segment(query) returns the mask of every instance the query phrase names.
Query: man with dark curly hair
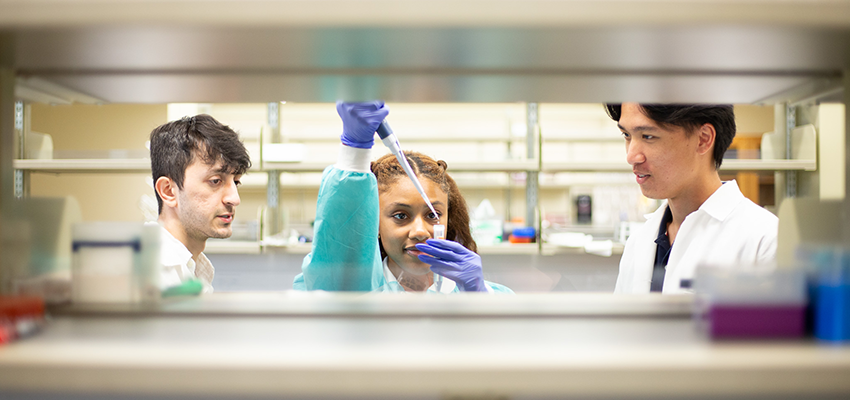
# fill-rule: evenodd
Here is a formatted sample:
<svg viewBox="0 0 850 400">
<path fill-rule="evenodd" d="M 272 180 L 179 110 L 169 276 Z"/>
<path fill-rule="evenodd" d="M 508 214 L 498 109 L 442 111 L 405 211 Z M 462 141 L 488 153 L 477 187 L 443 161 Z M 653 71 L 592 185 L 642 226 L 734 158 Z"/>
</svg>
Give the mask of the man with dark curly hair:
<svg viewBox="0 0 850 400">
<path fill-rule="evenodd" d="M 159 276 L 159 285 L 162 290 L 194 280 L 200 281 L 204 292 L 213 292 L 214 267 L 203 253 L 207 238 L 226 238 L 231 236 L 235 209 L 241 202 L 237 189 L 241 177 L 251 166 L 249 155 L 238 134 L 209 115 L 202 114 L 167 123 L 154 129 L 150 138 L 150 151 L 153 180 L 159 211 L 158 223 L 162 227 L 161 244 L 161 270 Z"/>
</svg>

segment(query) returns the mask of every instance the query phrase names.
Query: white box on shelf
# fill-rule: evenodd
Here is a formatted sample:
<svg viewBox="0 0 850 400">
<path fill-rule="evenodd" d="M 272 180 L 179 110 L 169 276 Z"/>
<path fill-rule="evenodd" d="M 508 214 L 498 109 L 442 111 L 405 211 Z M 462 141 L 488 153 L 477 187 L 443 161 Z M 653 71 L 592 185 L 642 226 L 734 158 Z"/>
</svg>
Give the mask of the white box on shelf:
<svg viewBox="0 0 850 400">
<path fill-rule="evenodd" d="M 296 143 L 272 143 L 263 145 L 262 155 L 265 162 L 302 162 L 306 158 L 307 150 L 306 146 L 304 144 Z"/>
</svg>

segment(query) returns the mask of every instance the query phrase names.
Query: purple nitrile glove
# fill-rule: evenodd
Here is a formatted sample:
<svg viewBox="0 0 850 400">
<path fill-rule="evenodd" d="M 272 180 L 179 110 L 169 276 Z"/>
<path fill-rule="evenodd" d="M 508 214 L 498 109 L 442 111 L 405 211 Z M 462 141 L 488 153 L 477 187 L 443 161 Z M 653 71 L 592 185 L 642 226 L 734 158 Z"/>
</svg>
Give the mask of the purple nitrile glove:
<svg viewBox="0 0 850 400">
<path fill-rule="evenodd" d="M 374 143 L 374 136 L 377 129 L 383 120 L 387 117 L 389 110 L 385 105 L 383 101 L 376 101 L 357 103 L 346 103 L 339 100 L 336 104 L 337 111 L 343 122 L 343 132 L 341 136 L 342 143 L 347 146 L 367 149 L 372 147 Z"/>
<path fill-rule="evenodd" d="M 429 255 L 418 255 L 419 260 L 431 265 L 431 271 L 454 281 L 462 291 L 473 292 L 473 291 L 486 292 L 487 288 L 483 276 L 482 265 L 480 256 L 454 241 L 438 239 L 429 239 L 424 243 L 415 244 L 417 249 Z"/>
</svg>

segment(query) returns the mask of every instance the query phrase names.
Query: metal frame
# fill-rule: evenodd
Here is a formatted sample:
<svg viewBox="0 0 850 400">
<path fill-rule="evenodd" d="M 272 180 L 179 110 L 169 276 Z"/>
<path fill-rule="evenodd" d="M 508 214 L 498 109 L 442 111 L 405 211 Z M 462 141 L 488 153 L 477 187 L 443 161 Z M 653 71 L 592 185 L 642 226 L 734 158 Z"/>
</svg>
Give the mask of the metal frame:
<svg viewBox="0 0 850 400">
<path fill-rule="evenodd" d="M 279 233 L 283 228 L 281 219 L 280 200 L 280 170 L 275 169 L 268 171 L 267 191 L 267 211 L 266 215 L 268 223 L 268 232 L 272 235 Z M 268 102 L 268 124 L 271 130 L 271 143 L 281 143 L 280 118 L 280 111 L 279 102 Z M 260 159 L 264 157 L 261 150 Z"/>
</svg>

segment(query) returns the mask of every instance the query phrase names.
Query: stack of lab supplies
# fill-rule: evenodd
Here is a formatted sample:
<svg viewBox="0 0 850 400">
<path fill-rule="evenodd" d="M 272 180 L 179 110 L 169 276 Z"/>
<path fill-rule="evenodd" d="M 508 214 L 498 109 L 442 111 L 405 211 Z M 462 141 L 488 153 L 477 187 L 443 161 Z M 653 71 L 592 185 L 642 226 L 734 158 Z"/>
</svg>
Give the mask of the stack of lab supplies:
<svg viewBox="0 0 850 400">
<path fill-rule="evenodd" d="M 509 237 L 509 243 L 531 243 L 535 241 L 536 232 L 535 228 L 531 227 L 514 228 Z"/>
<path fill-rule="evenodd" d="M 800 269 L 780 269 L 770 266 L 735 269 L 700 267 L 695 277 L 696 305 L 695 313 L 701 326 L 711 338 L 717 339 L 728 338 L 799 338 L 805 334 L 806 295 L 805 273 Z"/>
<path fill-rule="evenodd" d="M 156 267 L 159 260 L 159 227 L 155 225 L 144 225 L 140 223 L 118 222 L 89 222 L 74 224 L 73 235 L 72 301 L 80 303 L 127 303 L 156 300 L 159 296 L 156 272 Z"/>
<path fill-rule="evenodd" d="M 811 326 L 814 336 L 819 340 L 831 342 L 840 342 L 850 340 L 850 252 L 839 248 L 804 252 L 797 256 L 803 259 L 808 259 L 807 265 L 809 269 L 809 293 L 811 301 Z"/>
</svg>

